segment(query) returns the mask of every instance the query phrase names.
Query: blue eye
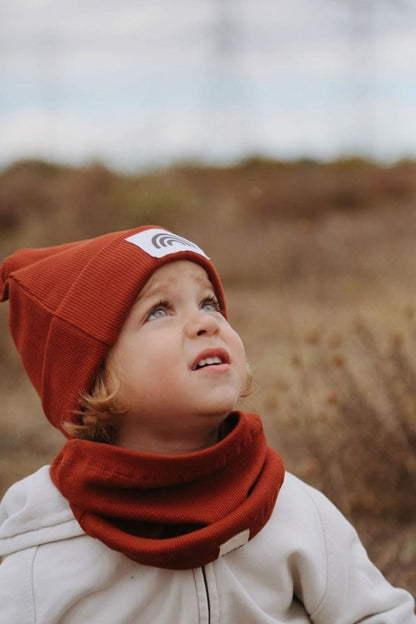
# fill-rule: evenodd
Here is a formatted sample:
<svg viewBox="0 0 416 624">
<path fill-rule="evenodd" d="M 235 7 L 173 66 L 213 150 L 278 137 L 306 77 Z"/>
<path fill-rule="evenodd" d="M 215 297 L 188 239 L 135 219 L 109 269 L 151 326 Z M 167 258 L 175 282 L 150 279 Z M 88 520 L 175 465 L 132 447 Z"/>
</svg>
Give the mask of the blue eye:
<svg viewBox="0 0 416 624">
<path fill-rule="evenodd" d="M 147 317 L 147 320 L 155 320 L 167 316 L 170 305 L 168 301 L 161 301 L 153 307 L 149 313 Z"/>
<path fill-rule="evenodd" d="M 208 312 L 221 312 L 220 304 L 219 303 L 217 299 L 214 295 L 211 296 L 203 300 L 201 306 L 201 310 Z"/>
</svg>

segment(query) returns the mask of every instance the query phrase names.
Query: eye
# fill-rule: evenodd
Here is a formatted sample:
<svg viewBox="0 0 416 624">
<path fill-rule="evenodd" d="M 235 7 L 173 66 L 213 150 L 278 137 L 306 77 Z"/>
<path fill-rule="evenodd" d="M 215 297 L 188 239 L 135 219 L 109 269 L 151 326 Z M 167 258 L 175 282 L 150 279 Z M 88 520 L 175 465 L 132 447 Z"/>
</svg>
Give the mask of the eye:
<svg viewBox="0 0 416 624">
<path fill-rule="evenodd" d="M 221 307 L 217 298 L 213 295 L 211 295 L 203 300 L 201 304 L 201 310 L 208 312 L 221 312 Z"/>
<path fill-rule="evenodd" d="M 167 316 L 169 311 L 172 308 L 167 300 L 159 301 L 155 306 L 154 305 L 148 314 L 146 318 L 147 321 L 155 320 Z"/>
</svg>

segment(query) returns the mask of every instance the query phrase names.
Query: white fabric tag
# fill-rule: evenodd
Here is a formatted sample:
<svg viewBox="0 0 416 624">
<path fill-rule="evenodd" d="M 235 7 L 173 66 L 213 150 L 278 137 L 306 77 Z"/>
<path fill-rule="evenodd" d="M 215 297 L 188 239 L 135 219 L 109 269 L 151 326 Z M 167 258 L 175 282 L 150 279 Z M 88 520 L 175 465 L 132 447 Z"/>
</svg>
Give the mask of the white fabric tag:
<svg viewBox="0 0 416 624">
<path fill-rule="evenodd" d="M 220 546 L 219 558 L 229 553 L 234 550 L 238 549 L 249 541 L 250 530 L 246 529 L 238 534 L 229 539 L 229 540 Z"/>
<path fill-rule="evenodd" d="M 125 240 L 137 246 L 153 257 L 157 258 L 161 258 L 167 255 L 185 251 L 191 251 L 208 258 L 208 256 L 197 245 L 186 239 L 176 235 L 166 230 L 156 228 L 152 228 L 135 234 L 126 238 Z"/>
</svg>

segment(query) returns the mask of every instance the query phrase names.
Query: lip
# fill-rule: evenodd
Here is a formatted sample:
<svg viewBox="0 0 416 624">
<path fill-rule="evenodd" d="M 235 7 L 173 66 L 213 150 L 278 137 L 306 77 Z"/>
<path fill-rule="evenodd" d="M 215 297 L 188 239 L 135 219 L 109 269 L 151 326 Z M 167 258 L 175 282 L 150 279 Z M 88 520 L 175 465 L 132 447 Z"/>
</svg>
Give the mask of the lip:
<svg viewBox="0 0 416 624">
<path fill-rule="evenodd" d="M 230 364 L 230 357 L 228 353 L 225 349 L 221 348 L 210 348 L 202 351 L 198 355 L 193 361 L 191 365 L 192 371 L 201 370 L 208 370 L 213 368 L 217 368 Z M 200 369 L 196 369 L 197 364 L 203 359 L 213 358 L 217 357 L 221 359 L 222 363 L 210 366 L 204 367 Z"/>
</svg>

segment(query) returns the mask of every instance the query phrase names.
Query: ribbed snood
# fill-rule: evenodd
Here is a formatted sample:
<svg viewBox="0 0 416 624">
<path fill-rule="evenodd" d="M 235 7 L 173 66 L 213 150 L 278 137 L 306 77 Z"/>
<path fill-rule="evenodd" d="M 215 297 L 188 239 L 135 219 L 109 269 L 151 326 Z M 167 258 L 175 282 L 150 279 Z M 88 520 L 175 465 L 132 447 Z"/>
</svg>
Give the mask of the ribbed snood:
<svg viewBox="0 0 416 624">
<path fill-rule="evenodd" d="M 271 514 L 284 478 L 284 468 L 280 456 L 267 446 L 260 418 L 256 415 L 236 412 L 227 418 L 231 431 L 220 442 L 209 448 L 185 455 L 165 455 L 142 453 L 119 447 L 76 439 L 70 440 L 56 457 L 51 467 L 51 477 L 55 485 L 68 500 L 76 518 L 86 533 L 141 564 L 170 569 L 189 569 L 205 565 L 253 538 L 265 525 Z"/>
</svg>

